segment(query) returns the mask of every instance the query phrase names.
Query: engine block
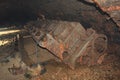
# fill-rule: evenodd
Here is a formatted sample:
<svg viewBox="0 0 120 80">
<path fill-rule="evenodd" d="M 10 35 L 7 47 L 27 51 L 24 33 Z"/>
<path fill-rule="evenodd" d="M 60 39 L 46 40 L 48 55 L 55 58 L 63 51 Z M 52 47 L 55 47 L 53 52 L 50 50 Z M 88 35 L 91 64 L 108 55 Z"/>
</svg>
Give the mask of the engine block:
<svg viewBox="0 0 120 80">
<path fill-rule="evenodd" d="M 107 45 L 107 38 L 106 36 L 102 34 L 98 34 L 92 29 L 91 28 L 86 30 L 79 22 L 71 22 L 65 21 L 47 20 L 38 20 L 40 21 L 30 22 L 24 26 L 28 31 L 29 32 L 36 43 L 37 44 L 42 47 L 50 51 L 53 55 L 66 64 L 68 64 L 70 68 L 74 69 L 75 67 L 76 62 L 80 62 L 82 64 L 93 65 L 97 64 L 101 64 L 103 60 L 105 55 L 106 55 Z"/>
</svg>

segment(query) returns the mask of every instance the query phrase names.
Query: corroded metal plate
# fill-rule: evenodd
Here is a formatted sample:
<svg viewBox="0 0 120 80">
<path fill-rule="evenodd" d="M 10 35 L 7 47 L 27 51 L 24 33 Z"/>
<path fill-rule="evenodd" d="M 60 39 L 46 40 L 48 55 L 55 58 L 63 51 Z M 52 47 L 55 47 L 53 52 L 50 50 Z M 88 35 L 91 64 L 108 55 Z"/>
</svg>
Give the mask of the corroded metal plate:
<svg viewBox="0 0 120 80">
<path fill-rule="evenodd" d="M 118 26 L 120 26 L 120 0 L 93 0 L 103 11 L 108 13 L 113 20 L 115 21 Z"/>
</svg>

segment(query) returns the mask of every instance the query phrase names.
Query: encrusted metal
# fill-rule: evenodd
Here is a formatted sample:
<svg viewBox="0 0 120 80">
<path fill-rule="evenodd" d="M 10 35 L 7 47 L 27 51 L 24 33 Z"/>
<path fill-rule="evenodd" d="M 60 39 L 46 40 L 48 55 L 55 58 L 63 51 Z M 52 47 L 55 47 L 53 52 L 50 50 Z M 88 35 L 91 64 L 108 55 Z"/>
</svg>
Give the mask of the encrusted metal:
<svg viewBox="0 0 120 80">
<path fill-rule="evenodd" d="M 25 27 L 25 29 L 27 29 L 32 36 L 32 37 L 36 42 L 38 45 L 49 50 L 53 55 L 62 61 L 66 64 L 68 64 L 73 70 L 75 67 L 75 65 L 77 61 L 81 63 L 82 64 L 94 65 L 95 64 L 100 63 L 100 57 L 106 54 L 107 44 L 107 38 L 106 36 L 102 34 L 98 34 L 92 29 L 85 30 L 82 25 L 78 22 L 69 22 L 65 21 L 47 20 L 43 20 L 45 21 L 40 21 L 32 22 L 28 23 Z"/>
<path fill-rule="evenodd" d="M 118 26 L 120 26 L 120 0 L 91 0 L 93 1 L 105 12 L 107 12 L 114 21 L 115 21 Z"/>
</svg>

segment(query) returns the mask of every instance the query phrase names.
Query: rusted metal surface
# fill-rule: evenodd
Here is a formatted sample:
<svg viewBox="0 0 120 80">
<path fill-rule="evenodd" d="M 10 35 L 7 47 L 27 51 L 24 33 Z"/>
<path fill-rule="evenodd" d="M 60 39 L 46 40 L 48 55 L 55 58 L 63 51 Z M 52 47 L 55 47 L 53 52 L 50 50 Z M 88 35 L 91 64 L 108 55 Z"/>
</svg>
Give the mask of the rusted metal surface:
<svg viewBox="0 0 120 80">
<path fill-rule="evenodd" d="M 108 13 L 113 20 L 115 21 L 118 26 L 120 26 L 120 0 L 93 0 L 103 11 Z"/>
<path fill-rule="evenodd" d="M 85 64 L 92 65 L 97 64 L 97 60 L 99 60 L 100 59 L 98 58 L 106 53 L 107 43 L 107 39 L 105 35 L 99 34 L 98 34 L 92 29 L 85 30 L 81 24 L 77 22 L 58 21 L 52 20 L 53 21 L 47 20 L 45 21 L 39 21 L 28 23 L 25 27 L 31 34 L 33 38 L 39 46 L 40 46 L 47 49 L 51 52 L 52 52 L 54 56 L 55 56 L 66 64 L 67 64 L 73 69 L 75 68 L 75 64 L 77 60 L 78 61 L 81 63 L 85 61 L 87 63 L 83 63 Z"/>
</svg>

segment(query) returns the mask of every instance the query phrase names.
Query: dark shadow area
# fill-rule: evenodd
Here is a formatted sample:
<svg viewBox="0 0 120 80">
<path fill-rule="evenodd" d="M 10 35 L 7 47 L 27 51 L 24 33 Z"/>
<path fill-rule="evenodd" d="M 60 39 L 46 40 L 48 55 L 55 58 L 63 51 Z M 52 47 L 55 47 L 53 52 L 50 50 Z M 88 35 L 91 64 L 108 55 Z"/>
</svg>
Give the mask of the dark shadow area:
<svg viewBox="0 0 120 80">
<path fill-rule="evenodd" d="M 108 36 L 110 42 L 120 43 L 119 38 L 119 34 L 118 28 L 114 22 L 113 23 L 112 19 L 106 19 L 110 16 L 105 13 L 93 3 L 89 3 L 83 0 L 74 0 L 76 1 L 71 0 L 67 0 L 63 1 L 59 0 L 35 0 L 37 1 L 31 0 L 32 1 L 24 0 L 26 1 L 20 0 L 22 1 L 12 0 L 9 1 L 7 0 L 3 1 L 1 1 L 0 6 L 1 4 L 0 11 L 0 25 L 11 24 L 15 25 L 20 24 L 18 25 L 23 25 L 30 21 L 36 20 L 38 19 L 40 14 L 44 15 L 46 19 L 55 20 L 73 21 L 76 21 L 81 23 L 85 29 L 93 27 L 91 28 L 95 29 L 98 33 L 102 33 Z M 116 37 L 113 37 L 114 36 Z"/>
</svg>

